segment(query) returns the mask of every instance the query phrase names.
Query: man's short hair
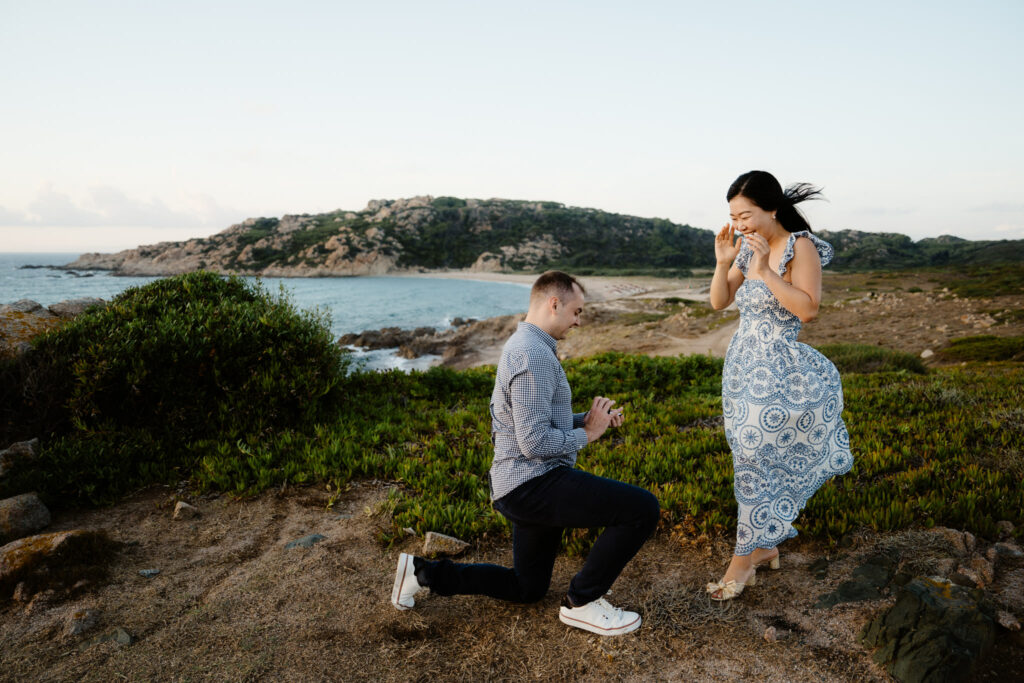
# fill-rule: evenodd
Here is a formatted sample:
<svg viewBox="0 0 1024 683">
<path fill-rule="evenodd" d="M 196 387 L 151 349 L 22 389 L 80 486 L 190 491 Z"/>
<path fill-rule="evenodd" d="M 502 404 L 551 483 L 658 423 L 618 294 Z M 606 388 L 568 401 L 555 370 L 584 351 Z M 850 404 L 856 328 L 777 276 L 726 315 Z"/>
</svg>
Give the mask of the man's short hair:
<svg viewBox="0 0 1024 683">
<path fill-rule="evenodd" d="M 564 299 L 572 295 L 574 286 L 578 287 L 581 293 L 585 293 L 585 289 L 577 279 L 564 272 L 552 270 L 541 274 L 533 285 L 531 291 L 531 301 L 541 298 L 555 296 Z"/>
</svg>

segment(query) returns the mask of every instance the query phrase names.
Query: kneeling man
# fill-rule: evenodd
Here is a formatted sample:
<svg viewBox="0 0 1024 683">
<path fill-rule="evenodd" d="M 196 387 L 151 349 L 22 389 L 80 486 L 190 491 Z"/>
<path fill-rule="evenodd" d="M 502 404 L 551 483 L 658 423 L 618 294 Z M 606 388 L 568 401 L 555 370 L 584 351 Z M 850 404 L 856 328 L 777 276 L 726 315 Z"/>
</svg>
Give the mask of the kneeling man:
<svg viewBox="0 0 1024 683">
<path fill-rule="evenodd" d="M 532 287 L 528 315 L 503 347 L 490 406 L 495 454 L 490 471 L 493 507 L 511 521 L 513 530 L 513 568 L 487 564 L 458 564 L 449 560 L 431 561 L 403 553 L 399 557 L 391 603 L 401 611 L 414 607 L 414 595 L 425 586 L 438 595 L 477 594 L 523 603 L 540 601 L 547 592 L 564 528 L 605 528 L 593 546 L 581 570 L 572 578 L 558 615 L 562 623 L 603 635 L 620 635 L 637 629 L 642 621 L 638 614 L 613 607 L 603 596 L 656 527 L 659 517 L 659 502 L 648 490 L 574 469 L 578 451 L 624 421 L 622 411 L 611 409 L 615 401 L 597 396 L 586 413 L 572 414 L 571 390 L 556 353 L 556 342 L 580 324 L 585 288 L 571 275 L 552 270 L 541 275 Z"/>
</svg>

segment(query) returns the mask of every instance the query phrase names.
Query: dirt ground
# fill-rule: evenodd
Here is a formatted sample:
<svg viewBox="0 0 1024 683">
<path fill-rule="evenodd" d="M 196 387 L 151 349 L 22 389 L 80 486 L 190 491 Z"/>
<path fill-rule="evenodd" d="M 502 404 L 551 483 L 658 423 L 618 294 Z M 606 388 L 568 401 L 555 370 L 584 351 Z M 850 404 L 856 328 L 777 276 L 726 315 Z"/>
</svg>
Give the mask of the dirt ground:
<svg viewBox="0 0 1024 683">
<path fill-rule="evenodd" d="M 202 516 L 188 521 L 171 519 L 175 494 L 167 489 L 149 490 L 111 509 L 58 516 L 51 529 L 100 528 L 125 545 L 113 560 L 107 580 L 65 603 L 42 594 L 27 604 L 12 602 L 0 608 L 0 679 L 13 681 L 216 680 L 470 680 L 577 679 L 832 681 L 889 681 L 856 643 L 856 633 L 881 601 L 814 610 L 814 600 L 850 574 L 863 548 L 854 547 L 833 556 L 828 577 L 817 581 L 807 565 L 826 554 L 814 546 L 792 541 L 783 553 L 783 570 L 768 573 L 738 601 L 723 606 L 709 602 L 702 587 L 721 572 L 730 553 L 726 543 L 689 548 L 672 530 L 662 530 L 635 558 L 613 588 L 613 603 L 639 610 L 645 621 L 639 632 L 618 638 L 604 638 L 564 626 L 557 619 L 559 599 L 582 558 L 559 557 L 550 594 L 536 606 L 509 605 L 485 598 L 419 595 L 415 611 L 398 612 L 388 602 L 398 552 L 417 552 L 422 540 L 411 537 L 396 547 L 384 548 L 375 540 L 388 519 L 379 512 L 389 485 L 365 482 L 352 488 L 329 510 L 327 493 L 311 489 L 269 493 L 245 502 L 217 496 L 194 501 Z M 93 608 L 101 614 L 95 628 L 79 636 L 64 635 L 71 614 Z M 510 563 L 510 549 L 505 545 L 472 547 L 463 560 Z M 86 646 L 92 637 L 122 627 L 134 640 L 129 646 L 106 642 Z M 286 549 L 284 544 L 314 532 L 327 537 L 313 547 Z M 763 638 L 770 625 L 786 637 L 772 644 Z M 139 575 L 142 569 L 159 569 L 159 574 L 149 578 Z"/>
<path fill-rule="evenodd" d="M 858 631 L 893 598 L 814 609 L 817 598 L 843 582 L 884 537 L 855 536 L 841 549 L 795 539 L 782 546 L 782 570 L 758 572 L 759 583 L 730 604 L 710 603 L 702 587 L 722 574 L 731 551 L 728 538 L 697 544 L 680 531 L 664 527 L 645 546 L 613 587 L 612 603 L 641 613 L 645 622 L 638 632 L 617 638 L 603 638 L 564 626 L 557 619 L 558 602 L 582 558 L 559 557 L 551 590 L 540 604 L 518 607 L 479 597 L 418 596 L 416 610 L 400 613 L 388 603 L 398 552 L 418 552 L 422 539 L 410 537 L 390 548 L 379 543 L 379 532 L 391 523 L 382 504 L 392 482 L 355 483 L 330 507 L 329 493 L 311 487 L 270 492 L 243 502 L 224 496 L 192 498 L 186 490 L 149 489 L 109 509 L 59 513 L 46 531 L 101 528 L 123 545 L 112 560 L 106 580 L 82 587 L 68 600 L 45 592 L 29 600 L 0 602 L 0 681 L 192 681 L 475 680 L 892 681 L 857 642 Z M 824 304 L 819 318 L 805 327 L 802 342 L 857 341 L 915 352 L 941 348 L 950 338 L 972 334 L 1024 334 L 1020 317 L 1001 313 L 1024 308 L 1024 296 L 958 300 L 923 278 L 873 281 L 870 275 L 826 275 Z M 630 284 L 587 307 L 592 317 L 560 347 L 570 356 L 610 349 L 671 355 L 682 352 L 723 354 L 735 323 L 735 311 L 708 314 L 675 299 L 702 300 L 699 283 L 653 280 Z M 998 658 L 985 663 L 974 680 L 1011 680 L 1024 672 L 1024 643 L 1002 631 Z M 475 543 L 460 560 L 511 563 L 509 543 Z M 66 634 L 73 614 L 95 608 L 98 624 L 80 635 Z M 177 499 L 192 501 L 202 513 L 193 520 L 172 520 L 172 510 Z M 312 547 L 286 549 L 284 544 L 314 532 L 326 538 Z M 132 637 L 131 644 L 93 641 L 119 627 Z M 823 579 L 811 566 L 824 558 L 829 564 Z M 764 638 L 769 626 L 777 632 L 775 643 Z M 159 569 L 154 577 L 139 575 L 143 569 Z"/>
</svg>

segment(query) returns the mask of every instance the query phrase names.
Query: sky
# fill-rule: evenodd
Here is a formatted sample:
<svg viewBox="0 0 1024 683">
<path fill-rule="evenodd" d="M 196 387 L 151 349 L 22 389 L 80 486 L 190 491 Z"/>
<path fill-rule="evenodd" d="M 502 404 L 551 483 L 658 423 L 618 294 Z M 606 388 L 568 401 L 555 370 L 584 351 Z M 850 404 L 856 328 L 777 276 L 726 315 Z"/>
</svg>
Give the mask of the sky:
<svg viewBox="0 0 1024 683">
<path fill-rule="evenodd" d="M 0 0 L 0 251 L 114 251 L 162 241 L 208 236 L 248 217 L 363 209 L 369 201 L 422 195 L 543 200 L 717 229 L 729 219 L 724 193 L 736 175 L 752 169 L 769 170 L 784 184 L 807 181 L 824 188 L 827 201 L 801 205 L 815 229 L 904 233 L 915 239 L 950 234 L 970 239 L 1024 239 L 1024 39 L 1024 3 L 1019 0 L 811 2 L 604 2 L 391 2 L 290 0 L 286 2 Z"/>
</svg>

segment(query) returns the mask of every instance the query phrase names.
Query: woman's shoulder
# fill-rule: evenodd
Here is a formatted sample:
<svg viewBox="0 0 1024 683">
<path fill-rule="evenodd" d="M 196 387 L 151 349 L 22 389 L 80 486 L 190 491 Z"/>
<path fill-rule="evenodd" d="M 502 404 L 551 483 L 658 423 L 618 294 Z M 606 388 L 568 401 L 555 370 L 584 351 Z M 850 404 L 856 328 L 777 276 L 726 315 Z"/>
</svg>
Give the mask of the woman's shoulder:
<svg viewBox="0 0 1024 683">
<path fill-rule="evenodd" d="M 826 241 L 808 231 L 799 231 L 791 234 L 783 260 L 787 261 L 796 256 L 804 258 L 809 258 L 815 255 L 820 259 L 822 266 L 826 265 L 832 260 L 834 253 L 833 247 Z"/>
</svg>

